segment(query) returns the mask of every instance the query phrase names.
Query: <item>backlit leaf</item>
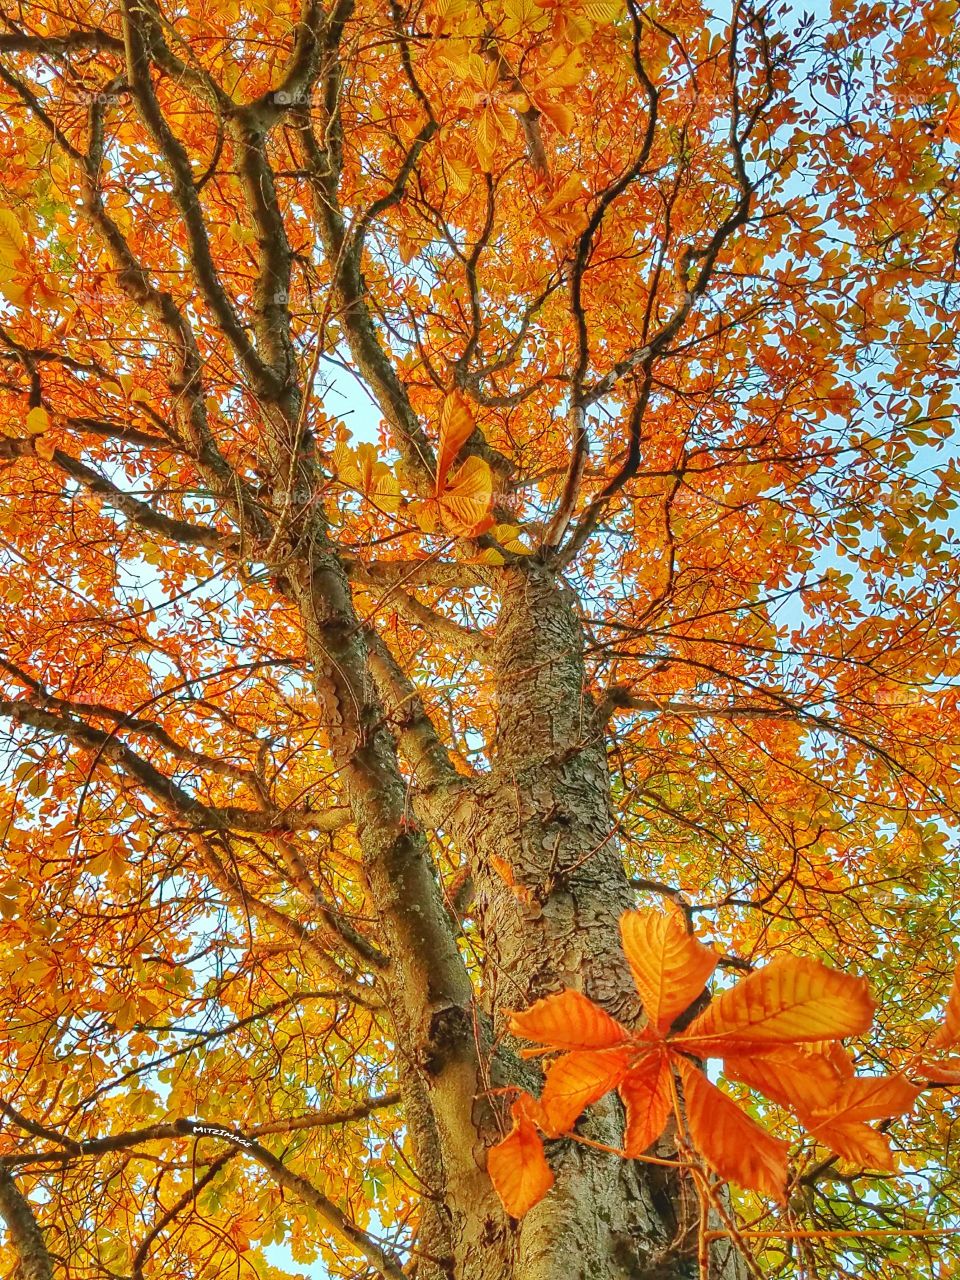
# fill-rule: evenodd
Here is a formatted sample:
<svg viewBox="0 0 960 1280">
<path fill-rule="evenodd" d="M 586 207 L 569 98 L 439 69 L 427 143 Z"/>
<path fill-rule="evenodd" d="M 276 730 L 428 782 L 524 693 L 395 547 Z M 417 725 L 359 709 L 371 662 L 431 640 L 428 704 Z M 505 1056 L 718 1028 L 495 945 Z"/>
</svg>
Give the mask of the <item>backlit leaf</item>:
<svg viewBox="0 0 960 1280">
<path fill-rule="evenodd" d="M 826 1122 L 809 1129 L 815 1139 L 845 1160 L 859 1168 L 889 1170 L 895 1167 L 888 1139 L 881 1133 L 866 1124 L 853 1121 Z"/>
<path fill-rule="evenodd" d="M 752 1053 L 742 1056 L 724 1056 L 723 1072 L 728 1078 L 745 1084 L 782 1106 L 800 1113 L 809 1114 L 817 1107 L 827 1105 L 837 1094 L 841 1086 L 842 1078 L 827 1058 L 821 1054 L 804 1052 L 800 1049 L 786 1046 L 766 1054 Z"/>
<path fill-rule="evenodd" d="M 904 1075 L 875 1076 L 862 1076 L 846 1080 L 841 1085 L 832 1099 L 827 1100 L 826 1105 L 817 1111 L 828 1113 L 831 1122 L 863 1121 L 887 1118 L 911 1111 L 921 1091 L 909 1082 Z"/>
<path fill-rule="evenodd" d="M 871 1025 L 874 1007 L 865 981 L 834 970 L 809 957 L 780 957 L 717 996 L 706 1010 L 697 1017 L 677 1043 L 698 1056 L 718 1056 L 767 1048 L 779 1044 L 840 1038 L 864 1033 Z"/>
<path fill-rule="evenodd" d="M 951 1047 L 960 1042 L 960 964 L 955 969 L 941 1027 L 932 1039 L 931 1044 L 937 1047 Z"/>
<path fill-rule="evenodd" d="M 584 1109 L 618 1086 L 626 1074 L 632 1055 L 630 1048 L 571 1052 L 560 1058 L 548 1068 L 544 1087 L 540 1099 L 542 1114 L 549 1132 L 559 1134 L 570 1130 Z"/>
<path fill-rule="evenodd" d="M 662 1135 L 673 1106 L 672 1073 L 667 1056 L 661 1052 L 653 1052 L 645 1058 L 624 1077 L 619 1086 L 619 1092 L 626 1111 L 624 1150 L 626 1156 L 635 1158 L 643 1154 Z"/>
<path fill-rule="evenodd" d="M 447 485 L 438 499 L 440 517 L 446 529 L 456 537 L 473 537 L 491 527 L 494 522 L 490 509 L 492 498 L 492 474 L 488 465 L 483 459 L 473 456 L 466 459 L 449 478 Z"/>
<path fill-rule="evenodd" d="M 25 423 L 27 431 L 32 434 L 40 434 L 48 430 L 51 424 L 48 412 L 42 407 L 38 406 L 30 410 L 26 416 Z"/>
<path fill-rule="evenodd" d="M 446 395 L 441 406 L 440 419 L 440 430 L 437 460 L 437 492 L 441 493 L 450 468 L 463 445 L 469 439 L 475 428 L 475 421 L 470 405 L 459 391 L 453 390 Z"/>
<path fill-rule="evenodd" d="M 626 1030 L 606 1012 L 578 991 L 568 989 L 539 1000 L 527 1010 L 513 1014 L 510 1021 L 511 1029 L 517 1036 L 559 1049 L 594 1049 L 612 1047 L 628 1039 Z"/>
<path fill-rule="evenodd" d="M 676 915 L 649 910 L 624 913 L 620 925 L 624 950 L 647 1016 L 655 1028 L 663 1032 L 702 992 L 717 963 L 716 955 L 688 933 Z"/>
<path fill-rule="evenodd" d="M 487 1151 L 487 1171 L 506 1212 L 519 1219 L 545 1196 L 554 1183 L 554 1174 L 546 1160 L 542 1141 L 532 1121 L 526 1116 L 521 1099 L 513 1107 L 513 1127 L 507 1137 Z"/>
<path fill-rule="evenodd" d="M 681 1058 L 677 1062 L 683 1087 L 686 1125 L 692 1142 L 707 1163 L 720 1177 L 780 1201 L 785 1200 L 788 1144 L 775 1138 L 753 1120 L 725 1094 L 715 1086 L 692 1064 Z"/>
</svg>

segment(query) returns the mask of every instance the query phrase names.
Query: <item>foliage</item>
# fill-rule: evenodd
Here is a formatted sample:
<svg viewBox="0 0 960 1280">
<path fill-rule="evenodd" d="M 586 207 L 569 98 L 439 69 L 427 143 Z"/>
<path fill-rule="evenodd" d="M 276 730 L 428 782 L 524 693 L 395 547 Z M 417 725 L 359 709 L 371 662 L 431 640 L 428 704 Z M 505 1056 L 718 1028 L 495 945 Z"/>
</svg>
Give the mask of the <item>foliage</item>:
<svg viewBox="0 0 960 1280">
<path fill-rule="evenodd" d="M 4 725 L 0 879 L 0 1268 L 32 1280 L 325 1273 L 475 1279 L 483 1244 L 498 1280 L 554 1236 L 560 1258 L 579 1255 L 575 1170 L 620 1194 L 634 1177 L 664 1213 L 630 1266 L 698 1265 L 703 1275 L 946 1277 L 958 1274 L 956 1135 L 960 990 L 957 986 L 960 612 L 957 571 L 956 320 L 960 258 L 960 41 L 955 0 L 878 4 L 834 0 L 830 15 L 687 0 L 280 0 L 60 0 L 4 6 L 0 40 L 0 712 Z"/>
</svg>

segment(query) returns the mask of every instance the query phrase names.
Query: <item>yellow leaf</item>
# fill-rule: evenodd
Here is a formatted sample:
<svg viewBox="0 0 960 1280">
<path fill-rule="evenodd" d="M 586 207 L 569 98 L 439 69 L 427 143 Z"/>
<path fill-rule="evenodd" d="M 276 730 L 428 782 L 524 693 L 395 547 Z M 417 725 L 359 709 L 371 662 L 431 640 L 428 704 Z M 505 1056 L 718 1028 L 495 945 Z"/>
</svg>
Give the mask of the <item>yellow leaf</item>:
<svg viewBox="0 0 960 1280">
<path fill-rule="evenodd" d="M 589 39 L 594 32 L 594 24 L 586 16 L 569 11 L 563 12 L 564 35 L 572 45 L 577 45 Z"/>
<path fill-rule="evenodd" d="M 481 113 L 476 125 L 474 141 L 478 160 L 484 172 L 491 172 L 493 167 L 493 160 L 500 143 L 500 133 L 496 124 L 496 117 L 492 108 L 485 108 Z"/>
<path fill-rule="evenodd" d="M 37 435 L 41 434 L 49 429 L 51 422 L 50 416 L 46 409 L 38 406 L 31 409 L 28 413 L 25 420 L 26 429 L 30 434 Z"/>
<path fill-rule="evenodd" d="M 532 0 L 504 0 L 502 7 L 503 13 L 502 30 L 505 35 L 514 35 L 522 29 L 536 30 L 544 25 L 545 17 L 542 9 Z"/>
<path fill-rule="evenodd" d="M 472 186 L 474 171 L 470 164 L 459 158 L 448 156 L 445 152 L 443 158 L 443 169 L 449 183 L 456 190 L 462 193 L 468 192 Z"/>
<path fill-rule="evenodd" d="M 613 22 L 623 14 L 623 5 L 620 0 L 586 0 L 577 7 L 592 22 L 599 25 Z"/>
<path fill-rule="evenodd" d="M 0 207 L 0 265 L 6 268 L 12 268 L 25 247 L 24 237 L 18 217 L 11 209 Z"/>
<path fill-rule="evenodd" d="M 432 534 L 437 532 L 440 518 L 439 503 L 435 498 L 425 500 L 416 500 L 410 503 L 408 510 L 420 529 L 425 533 Z"/>
<path fill-rule="evenodd" d="M 0 292 L 7 301 L 12 305 L 19 308 L 24 306 L 27 296 L 27 287 L 20 282 L 9 278 L 0 278 Z"/>
</svg>

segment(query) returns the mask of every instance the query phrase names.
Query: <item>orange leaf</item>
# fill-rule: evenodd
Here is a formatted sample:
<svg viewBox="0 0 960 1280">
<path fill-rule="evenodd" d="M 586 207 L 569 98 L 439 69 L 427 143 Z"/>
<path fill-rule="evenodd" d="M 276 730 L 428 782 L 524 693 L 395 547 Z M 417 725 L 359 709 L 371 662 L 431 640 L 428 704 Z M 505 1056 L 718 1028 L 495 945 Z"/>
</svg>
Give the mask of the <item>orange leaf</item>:
<svg viewBox="0 0 960 1280">
<path fill-rule="evenodd" d="M 675 1043 L 684 1050 L 702 1056 L 719 1056 L 756 1051 L 784 1043 L 836 1039 L 865 1032 L 871 1024 L 874 1007 L 865 980 L 840 973 L 807 956 L 777 959 L 718 996 Z"/>
<path fill-rule="evenodd" d="M 516 886 L 516 879 L 511 864 L 505 859 L 496 854 L 492 854 L 489 859 L 490 864 L 499 877 L 510 887 Z"/>
<path fill-rule="evenodd" d="M 627 1031 L 614 1019 L 592 1001 L 578 991 L 568 989 L 540 1000 L 526 1010 L 512 1015 L 509 1026 L 515 1035 L 557 1048 L 573 1050 L 609 1048 L 623 1043 L 628 1037 Z"/>
<path fill-rule="evenodd" d="M 686 1123 L 691 1140 L 706 1162 L 720 1177 L 781 1201 L 785 1200 L 788 1144 L 775 1138 L 748 1116 L 725 1094 L 718 1089 L 689 1061 L 678 1056 L 677 1063 L 684 1089 Z"/>
<path fill-rule="evenodd" d="M 662 1135 L 673 1105 L 669 1059 L 660 1051 L 650 1055 L 628 1073 L 618 1087 L 626 1112 L 626 1127 L 624 1141 L 624 1154 L 630 1158 L 638 1158 Z"/>
<path fill-rule="evenodd" d="M 853 1121 L 841 1122 L 826 1122 L 809 1130 L 816 1140 L 833 1151 L 843 1159 L 861 1168 L 890 1170 L 896 1166 L 886 1137 L 868 1125 Z"/>
<path fill-rule="evenodd" d="M 475 136 L 475 144 L 477 157 L 484 172 L 492 171 L 494 161 L 500 141 L 500 135 L 497 125 L 497 118 L 495 112 L 486 108 L 480 115 L 476 123 Z"/>
<path fill-rule="evenodd" d="M 947 107 L 940 123 L 940 131 L 954 142 L 960 143 L 960 97 L 957 93 L 953 93 L 948 102 Z"/>
<path fill-rule="evenodd" d="M 819 1106 L 827 1105 L 840 1089 L 842 1078 L 832 1063 L 822 1054 L 805 1052 L 797 1048 L 785 1047 L 766 1054 L 724 1057 L 723 1070 L 725 1076 L 749 1086 L 776 1103 L 798 1113 L 809 1114 Z"/>
<path fill-rule="evenodd" d="M 473 432 L 475 427 L 475 420 L 469 404 L 459 391 L 453 390 L 446 395 L 442 404 L 440 414 L 440 428 L 437 461 L 437 493 L 441 494 L 449 470 L 461 448 Z"/>
<path fill-rule="evenodd" d="M 857 1122 L 888 1117 L 904 1113 L 912 1109 L 921 1091 L 907 1080 L 905 1076 L 898 1074 L 889 1076 L 871 1077 L 864 1076 L 845 1080 L 841 1085 L 837 1094 L 815 1113 L 819 1116 L 827 1115 L 829 1122 Z"/>
<path fill-rule="evenodd" d="M 576 121 L 575 113 L 566 105 L 549 101 L 541 98 L 538 102 L 539 110 L 551 121 L 561 134 L 565 136 L 571 132 Z"/>
<path fill-rule="evenodd" d="M 852 1077 L 855 1073 L 855 1064 L 850 1054 L 841 1043 L 835 1040 L 827 1040 L 819 1042 L 814 1042 L 804 1045 L 804 1051 L 809 1053 L 816 1054 L 826 1059 L 840 1077 Z"/>
<path fill-rule="evenodd" d="M 917 1064 L 914 1073 L 917 1077 L 933 1083 L 952 1085 L 960 1085 L 960 1058 L 952 1058 L 940 1062 L 924 1061 Z"/>
<path fill-rule="evenodd" d="M 575 1051 L 562 1056 L 548 1068 L 540 1102 L 545 1129 L 551 1134 L 560 1134 L 570 1131 L 583 1110 L 620 1084 L 628 1070 L 633 1050 L 627 1048 L 609 1050 Z"/>
<path fill-rule="evenodd" d="M 545 1158 L 542 1142 L 532 1122 L 526 1115 L 524 1101 L 521 1097 L 512 1107 L 514 1125 L 507 1137 L 487 1151 L 487 1170 L 496 1191 L 506 1211 L 515 1218 L 520 1218 L 546 1195 L 554 1181 L 554 1175 Z"/>
<path fill-rule="evenodd" d="M 882 1135 L 866 1126 L 863 1121 L 883 1118 L 911 1110 L 920 1091 L 901 1075 L 882 1077 L 848 1077 L 840 1075 L 834 1065 L 820 1055 L 785 1049 L 768 1055 L 724 1059 L 724 1073 L 758 1090 L 775 1101 L 793 1110 L 813 1136 L 844 1158 L 867 1167 L 892 1168 L 892 1158 L 888 1144 Z"/>
<path fill-rule="evenodd" d="M 960 1041 L 960 964 L 955 970 L 945 1012 L 943 1025 L 931 1041 L 932 1045 L 938 1047 L 950 1047 Z"/>
<path fill-rule="evenodd" d="M 447 486 L 438 499 L 440 517 L 448 531 L 457 536 L 472 537 L 491 527 L 494 522 L 490 509 L 492 498 L 492 474 L 488 465 L 483 459 L 472 456 L 466 459 L 452 475 Z"/>
<path fill-rule="evenodd" d="M 620 926 L 624 950 L 647 1016 L 656 1030 L 663 1031 L 699 996 L 717 964 L 716 955 L 688 933 L 678 918 L 655 910 L 626 912 L 621 918 Z"/>
</svg>

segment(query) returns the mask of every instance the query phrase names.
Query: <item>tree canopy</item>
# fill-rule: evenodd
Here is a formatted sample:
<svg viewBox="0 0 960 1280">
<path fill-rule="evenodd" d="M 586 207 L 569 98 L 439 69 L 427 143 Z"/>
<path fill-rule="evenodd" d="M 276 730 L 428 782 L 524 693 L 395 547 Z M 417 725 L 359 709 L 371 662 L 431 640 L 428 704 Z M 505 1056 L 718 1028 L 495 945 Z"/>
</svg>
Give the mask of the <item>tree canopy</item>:
<svg viewBox="0 0 960 1280">
<path fill-rule="evenodd" d="M 5 0 L 0 9 L 0 718 L 0 1220 L 0 1269 L 28 1280 L 384 1275 L 432 1280 L 952 1276 L 960 1274 L 957 1161 L 960 875 L 957 324 L 960 271 L 960 28 L 955 0 L 801 8 L 685 0 L 181 0 Z"/>
</svg>

